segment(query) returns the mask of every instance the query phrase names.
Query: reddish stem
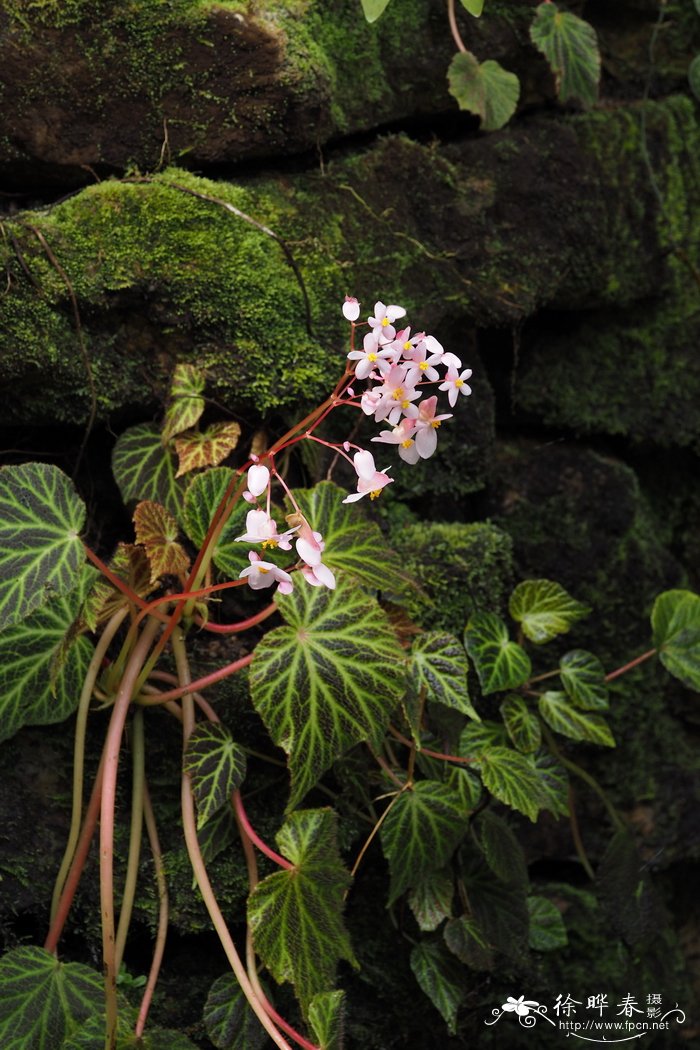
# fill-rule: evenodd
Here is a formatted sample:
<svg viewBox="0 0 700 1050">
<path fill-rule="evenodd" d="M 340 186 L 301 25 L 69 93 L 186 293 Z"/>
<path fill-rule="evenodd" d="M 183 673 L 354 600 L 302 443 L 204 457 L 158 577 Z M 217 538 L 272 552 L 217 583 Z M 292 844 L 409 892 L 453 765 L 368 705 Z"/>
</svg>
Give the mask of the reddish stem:
<svg viewBox="0 0 700 1050">
<path fill-rule="evenodd" d="M 472 757 L 467 758 L 435 751 L 424 747 L 420 747 L 420 752 L 429 757 L 464 764 L 469 764 L 475 761 Z M 413 742 L 396 730 L 393 726 L 389 726 L 389 731 L 393 737 L 406 746 L 410 748 L 415 746 Z"/>
<path fill-rule="evenodd" d="M 657 654 L 657 648 L 652 648 L 621 667 L 606 675 L 605 681 L 609 682 L 626 673 Z"/>
<path fill-rule="evenodd" d="M 257 834 L 250 823 L 245 810 L 239 790 L 235 790 L 232 800 L 236 817 L 240 827 L 259 850 L 279 866 L 287 870 L 292 870 L 294 865 L 271 849 Z M 292 1034 L 291 1030 L 288 1034 Z"/>
<path fill-rule="evenodd" d="M 227 634 L 239 633 L 257 625 L 262 622 L 278 610 L 275 602 L 272 602 L 260 612 L 244 620 L 229 624 L 219 624 L 206 621 L 200 616 L 195 616 L 194 621 L 199 627 L 212 633 Z"/>
<path fill-rule="evenodd" d="M 159 703 L 179 698 L 194 691 L 198 691 L 227 677 L 248 665 L 252 661 L 254 654 L 250 653 L 245 656 L 204 677 L 194 681 L 186 687 L 182 686 L 168 691 L 159 693 L 154 698 L 145 697 L 141 698 L 146 704 Z"/>
</svg>

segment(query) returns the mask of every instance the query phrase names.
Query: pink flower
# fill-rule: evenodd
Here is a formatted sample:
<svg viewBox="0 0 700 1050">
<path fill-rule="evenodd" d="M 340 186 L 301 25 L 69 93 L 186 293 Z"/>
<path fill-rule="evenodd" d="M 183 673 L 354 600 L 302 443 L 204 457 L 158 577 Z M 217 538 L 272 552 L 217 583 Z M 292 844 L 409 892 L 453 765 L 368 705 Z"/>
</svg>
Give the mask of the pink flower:
<svg viewBox="0 0 700 1050">
<path fill-rule="evenodd" d="M 248 490 L 253 497 L 259 496 L 267 489 L 270 478 L 270 473 L 268 468 L 262 465 L 255 464 L 249 468 L 247 478 Z"/>
<path fill-rule="evenodd" d="M 372 441 L 398 445 L 399 457 L 410 464 L 415 464 L 420 457 L 415 440 L 411 435 L 415 425 L 415 421 L 405 418 L 399 424 L 390 431 L 382 431 L 378 437 L 374 437 Z"/>
<path fill-rule="evenodd" d="M 437 444 L 437 430 L 443 420 L 452 418 L 452 414 L 434 415 L 437 404 L 437 396 L 433 396 L 422 401 L 419 407 L 419 415 L 414 425 L 416 430 L 415 441 L 417 453 L 423 459 L 429 458 L 435 451 Z"/>
<path fill-rule="evenodd" d="M 371 328 L 378 328 L 382 336 L 385 340 L 393 340 L 396 334 L 396 330 L 393 326 L 394 321 L 404 316 L 406 312 L 404 308 L 396 305 L 385 306 L 381 301 L 375 302 L 374 312 L 374 316 L 368 318 L 368 322 Z"/>
<path fill-rule="evenodd" d="M 255 590 L 267 588 L 277 583 L 279 591 L 284 594 L 292 593 L 293 585 L 291 576 L 283 570 L 271 563 L 263 561 L 256 552 L 250 551 L 249 556 L 250 566 L 241 571 L 238 578 L 246 578 L 249 586 Z"/>
<path fill-rule="evenodd" d="M 376 499 L 384 487 L 393 482 L 386 472 L 377 471 L 372 454 L 365 450 L 360 450 L 353 457 L 354 466 L 358 477 L 357 492 L 347 496 L 342 502 L 347 503 L 355 502 L 369 494 L 371 499 Z"/>
<path fill-rule="evenodd" d="M 393 426 L 397 425 L 402 415 L 414 418 L 419 414 L 417 408 L 410 403 L 420 398 L 420 392 L 407 382 L 407 367 L 403 365 L 397 365 L 392 367 L 385 377 L 381 392 L 381 399 L 375 411 L 375 421 L 380 422 L 385 419 Z"/>
<path fill-rule="evenodd" d="M 347 320 L 352 322 L 356 321 L 359 316 L 360 310 L 360 305 L 357 299 L 351 296 L 346 296 L 344 302 L 342 309 L 343 315 Z"/>
<path fill-rule="evenodd" d="M 302 566 L 301 571 L 308 583 L 313 586 L 325 586 L 331 589 L 335 589 L 336 583 L 335 577 L 332 571 L 320 561 L 317 565 L 313 566 L 306 565 Z"/>
<path fill-rule="evenodd" d="M 291 550 L 291 537 L 297 530 L 291 529 L 282 534 L 278 534 L 276 523 L 267 512 L 261 509 L 253 509 L 246 514 L 246 532 L 235 538 L 236 542 L 263 543 L 263 548 L 279 546 L 283 550 Z"/>
<path fill-rule="evenodd" d="M 439 387 L 439 391 L 448 391 L 448 400 L 451 407 L 454 407 L 460 394 L 467 396 L 471 394 L 471 389 L 465 382 L 472 374 L 472 369 L 466 369 L 460 374 L 457 373 L 456 369 L 450 368 L 447 373 L 445 380 Z"/>
<path fill-rule="evenodd" d="M 389 372 L 390 366 L 386 359 L 392 356 L 391 350 L 384 348 L 380 349 L 378 330 L 374 329 L 366 334 L 363 341 L 363 351 L 357 350 L 349 352 L 347 356 L 349 360 L 356 361 L 355 374 L 357 378 L 361 380 L 367 378 L 374 369 L 377 368 L 383 373 Z"/>
<path fill-rule="evenodd" d="M 411 366 L 407 372 L 406 381 L 409 385 L 415 385 L 421 381 L 436 382 L 440 377 L 437 370 L 434 366 L 441 363 L 443 356 L 442 352 L 434 353 L 428 353 L 428 341 L 424 340 L 413 352 L 411 359 Z"/>
</svg>

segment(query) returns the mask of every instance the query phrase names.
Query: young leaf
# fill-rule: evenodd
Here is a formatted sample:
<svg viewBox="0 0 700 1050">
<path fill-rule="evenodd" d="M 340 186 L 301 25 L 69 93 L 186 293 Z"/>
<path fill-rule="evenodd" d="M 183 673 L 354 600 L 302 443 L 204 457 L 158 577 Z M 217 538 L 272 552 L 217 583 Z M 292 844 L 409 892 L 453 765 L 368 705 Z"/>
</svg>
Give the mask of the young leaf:
<svg viewBox="0 0 700 1050">
<path fill-rule="evenodd" d="M 203 413 L 205 406 L 205 401 L 202 395 L 205 387 L 205 377 L 195 366 L 180 362 L 175 367 L 172 378 L 170 392 L 170 401 L 165 414 L 161 440 L 164 445 L 176 435 L 195 426 Z"/>
<path fill-rule="evenodd" d="M 462 6 L 473 16 L 479 18 L 483 10 L 485 0 L 461 0 Z"/>
<path fill-rule="evenodd" d="M 541 803 L 540 789 L 536 771 L 525 755 L 506 747 L 494 747 L 484 751 L 479 760 L 478 766 L 485 786 L 495 798 L 527 816 L 531 821 L 535 822 Z"/>
<path fill-rule="evenodd" d="M 700 55 L 696 55 L 690 64 L 688 71 L 688 79 L 689 85 L 696 99 L 700 102 Z"/>
<path fill-rule="evenodd" d="M 481 721 L 469 698 L 467 681 L 468 661 L 464 648 L 456 637 L 443 632 L 427 632 L 416 637 L 411 648 L 411 661 L 409 673 L 415 675 L 415 684 L 418 689 L 425 687 L 427 699 L 454 709 L 477 721 Z"/>
<path fill-rule="evenodd" d="M 542 695 L 538 702 L 539 712 L 544 721 L 556 732 L 575 740 L 592 742 L 604 746 L 615 747 L 615 741 L 609 726 L 601 716 L 585 713 L 574 707 L 564 692 L 550 691 Z"/>
<path fill-rule="evenodd" d="M 544 644 L 560 634 L 568 632 L 573 623 L 589 614 L 590 608 L 576 601 L 558 584 L 552 581 L 542 579 L 522 581 L 514 590 L 509 601 L 509 612 L 513 619 L 521 624 L 524 635 L 536 644 Z"/>
<path fill-rule="evenodd" d="M 517 694 L 509 694 L 500 705 L 500 711 L 509 736 L 515 748 L 524 753 L 530 753 L 535 751 L 539 748 L 541 741 L 541 727 L 536 715 L 531 711 L 523 697 Z"/>
<path fill-rule="evenodd" d="M 480 117 L 482 130 L 487 131 L 497 130 L 506 124 L 516 109 L 520 91 L 519 79 L 516 75 L 505 70 L 498 62 L 490 59 L 480 64 L 475 56 L 469 52 L 458 51 L 454 56 L 448 70 L 449 91 L 457 101 L 460 109 L 469 111 Z"/>
<path fill-rule="evenodd" d="M 430 873 L 426 878 L 413 886 L 409 894 L 408 903 L 419 927 L 422 931 L 431 932 L 438 928 L 441 923 L 452 914 L 452 904 L 454 896 L 454 881 L 452 873 L 447 869 L 442 869 Z"/>
<path fill-rule="evenodd" d="M 119 543 L 116 551 L 108 566 L 112 572 L 140 597 L 145 598 L 153 589 L 150 564 L 143 548 L 133 544 Z M 105 577 L 99 573 L 92 587 L 88 592 L 80 611 L 80 616 L 89 630 L 93 631 L 111 618 L 113 614 L 128 603 L 128 598 Z"/>
<path fill-rule="evenodd" d="M 324 992 L 314 996 L 309 1005 L 308 1015 L 310 1024 L 317 1042 L 321 1050 L 342 1050 L 345 1026 L 345 995 L 341 990 L 329 992 Z"/>
<path fill-rule="evenodd" d="M 652 609 L 651 620 L 653 631 L 653 643 L 665 668 L 691 690 L 700 691 L 700 596 L 684 590 L 672 590 L 659 594 Z"/>
<path fill-rule="evenodd" d="M 196 476 L 188 486 L 184 496 L 183 523 L 187 534 L 197 547 L 201 546 L 217 509 L 227 490 L 236 480 L 235 471 L 225 467 L 216 467 Z M 227 521 L 215 545 L 213 556 L 214 565 L 228 578 L 235 579 L 248 564 L 248 546 L 241 542 L 236 542 L 235 537 L 245 532 L 245 515 L 250 508 L 242 499 L 238 504 Z"/>
<path fill-rule="evenodd" d="M 66 594 L 75 588 L 79 569 L 85 558 L 79 534 L 85 519 L 85 507 L 71 480 L 56 467 L 40 463 L 27 463 L 21 465 L 0 467 L 0 630 L 23 619 L 54 597 Z"/>
<path fill-rule="evenodd" d="M 510 640 L 506 624 L 494 613 L 476 613 L 471 616 L 465 632 L 465 643 L 467 650 L 475 665 L 484 696 L 499 691 L 516 688 L 527 680 L 531 672 L 530 658 L 523 648 Z"/>
<path fill-rule="evenodd" d="M 257 646 L 250 672 L 250 685 L 253 702 L 275 743 L 288 753 L 292 782 L 290 807 L 296 805 L 334 760 L 359 741 L 376 738 L 385 727 L 392 711 L 404 693 L 405 659 L 387 619 L 377 603 L 350 580 L 339 575 L 336 590 L 310 587 L 301 579 L 291 595 L 279 595 L 276 600 L 287 625 L 268 632 Z"/>
<path fill-rule="evenodd" d="M 367 22 L 371 23 L 377 20 L 388 6 L 389 0 L 361 0 L 363 11 Z"/>
<path fill-rule="evenodd" d="M 0 741 L 9 738 L 24 725 L 50 724 L 64 720 L 74 711 L 78 703 L 82 684 L 93 652 L 92 644 L 84 637 L 77 638 L 62 656 L 62 660 L 53 667 L 66 635 L 74 621 L 79 604 L 79 594 L 75 593 L 56 600 L 44 606 L 27 619 L 5 630 L 0 636 Z"/>
<path fill-rule="evenodd" d="M 418 943 L 411 951 L 410 962 L 411 968 L 422 991 L 426 994 L 445 1020 L 449 1033 L 455 1036 L 457 1014 L 466 992 L 463 972 L 441 942 L 426 942 Z"/>
<path fill-rule="evenodd" d="M 383 851 L 389 865 L 391 879 L 388 904 L 392 904 L 406 889 L 422 882 L 448 861 L 467 829 L 467 816 L 460 795 L 447 785 L 437 781 L 421 780 L 395 800 L 381 827 L 380 836 Z"/>
<path fill-rule="evenodd" d="M 540 52 L 544 55 L 555 77 L 557 92 L 562 102 L 575 98 L 587 106 L 595 103 L 597 98 L 601 59 L 595 31 L 591 25 L 572 13 L 559 10 L 555 4 L 546 0 L 537 7 L 530 31 L 531 39 Z"/>
<path fill-rule="evenodd" d="M 168 448 L 163 447 L 159 430 L 153 424 L 140 424 L 127 430 L 117 439 L 112 456 L 112 471 L 125 503 L 151 500 L 163 504 L 170 513 L 178 517 L 182 504 L 184 485 L 175 475 L 175 458 Z"/>
<path fill-rule="evenodd" d="M 516 883 L 524 886 L 528 886 L 528 874 L 524 853 L 514 833 L 503 818 L 487 810 L 480 814 L 475 822 L 475 830 L 479 846 L 489 867 L 503 882 Z"/>
<path fill-rule="evenodd" d="M 226 727 L 219 723 L 202 722 L 194 730 L 189 738 L 184 763 L 185 771 L 190 775 L 197 808 L 197 823 L 200 828 L 221 808 L 229 803 L 233 791 L 240 786 L 246 775 L 246 755 L 240 746 L 235 743 Z"/>
<path fill-rule="evenodd" d="M 548 750 L 542 749 L 533 756 L 529 756 L 538 778 L 540 795 L 540 806 L 556 816 L 569 817 L 569 780 L 567 771 Z"/>
<path fill-rule="evenodd" d="M 205 1004 L 203 1017 L 208 1037 L 218 1050 L 258 1050 L 265 1045 L 268 1038 L 267 1034 L 252 1010 L 238 982 L 232 973 L 226 973 L 217 979 L 211 987 Z"/>
<path fill-rule="evenodd" d="M 39 947 L 23 946 L 12 950 L 0 959 L 0 1044 L 4 1050 L 50 1050 L 61 1047 L 64 1040 L 86 1019 L 103 1011 L 103 983 L 101 975 L 80 963 L 62 963 L 51 953 Z"/>
<path fill-rule="evenodd" d="M 351 878 L 342 864 L 336 841 L 336 816 L 330 809 L 298 810 L 289 816 L 276 838 L 280 851 L 294 866 L 271 875 L 261 881 L 251 893 L 248 904 L 248 918 L 254 937 L 257 952 L 278 983 L 292 981 L 305 1015 L 314 996 L 332 990 L 338 961 L 343 958 L 355 965 L 355 960 L 342 919 L 344 893 Z"/>
<path fill-rule="evenodd" d="M 213 424 L 204 431 L 190 431 L 174 439 L 174 445 L 178 456 L 179 464 L 176 477 L 179 477 L 193 470 L 220 464 L 237 446 L 241 431 L 240 425 L 236 421 Z"/>
<path fill-rule="evenodd" d="M 172 574 L 178 576 L 187 572 L 189 565 L 189 557 L 177 539 L 179 530 L 177 523 L 170 513 L 161 504 L 151 501 L 142 501 L 136 506 L 133 517 L 137 545 L 144 546 L 151 570 L 150 575 L 151 583 L 156 583 L 161 576 Z"/>
<path fill-rule="evenodd" d="M 473 969 L 481 971 L 494 969 L 494 954 L 475 920 L 465 915 L 455 919 L 451 919 L 445 926 L 443 933 L 445 943 L 449 950 L 462 962 Z"/>
<path fill-rule="evenodd" d="M 552 951 L 565 946 L 568 942 L 568 937 L 562 914 L 553 902 L 543 896 L 530 896 L 527 900 L 530 921 L 529 930 L 529 945 L 533 950 L 542 951 Z"/>
<path fill-rule="evenodd" d="M 607 710 L 609 706 L 608 699 L 608 688 L 605 678 L 605 671 L 601 662 L 594 654 L 583 650 L 573 650 L 563 655 L 560 661 L 560 675 L 567 695 L 574 704 L 584 710 Z"/>
</svg>

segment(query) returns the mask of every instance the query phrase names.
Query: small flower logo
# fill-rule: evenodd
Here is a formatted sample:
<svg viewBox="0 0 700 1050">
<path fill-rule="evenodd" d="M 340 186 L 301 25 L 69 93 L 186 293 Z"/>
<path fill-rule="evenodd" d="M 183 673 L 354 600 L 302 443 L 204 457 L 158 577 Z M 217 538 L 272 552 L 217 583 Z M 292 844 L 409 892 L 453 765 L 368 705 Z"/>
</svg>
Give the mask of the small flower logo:
<svg viewBox="0 0 700 1050">
<path fill-rule="evenodd" d="M 540 1004 L 535 1001 L 525 1000 L 524 996 L 520 996 L 517 1000 L 509 996 L 506 1003 L 502 1004 L 501 1009 L 505 1012 L 513 1012 L 520 1016 L 525 1016 L 529 1015 L 531 1009 L 537 1009 Z"/>
</svg>

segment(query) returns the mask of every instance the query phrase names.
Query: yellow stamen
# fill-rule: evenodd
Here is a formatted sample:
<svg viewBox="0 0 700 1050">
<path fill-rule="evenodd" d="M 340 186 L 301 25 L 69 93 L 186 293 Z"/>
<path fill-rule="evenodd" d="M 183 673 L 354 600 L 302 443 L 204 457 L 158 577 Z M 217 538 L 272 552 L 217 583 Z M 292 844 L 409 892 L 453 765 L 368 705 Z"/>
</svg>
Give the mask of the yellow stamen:
<svg viewBox="0 0 700 1050">
<path fill-rule="evenodd" d="M 413 439 L 408 439 L 404 440 L 401 444 L 401 447 L 406 448 L 406 449 L 411 447 L 414 443 Z"/>
<path fill-rule="evenodd" d="M 371 362 L 375 362 L 377 359 L 377 354 L 375 353 L 371 353 L 367 354 L 367 360 Z"/>
<path fill-rule="evenodd" d="M 403 350 L 405 351 L 409 351 L 412 349 L 412 345 L 410 341 L 406 341 L 403 345 Z"/>
<path fill-rule="evenodd" d="M 463 386 L 464 382 L 461 378 L 457 378 L 459 379 L 456 379 L 454 385 L 459 388 Z"/>
<path fill-rule="evenodd" d="M 262 542 L 262 548 L 265 549 L 271 548 L 273 549 L 278 546 L 278 541 L 275 539 L 267 539 Z"/>
<path fill-rule="evenodd" d="M 408 399 L 404 399 L 401 403 L 401 408 L 405 410 L 408 406 L 409 406 L 410 402 Z"/>
<path fill-rule="evenodd" d="M 371 500 L 375 500 L 379 497 L 381 493 L 381 489 L 376 489 L 378 490 L 371 491 L 370 494 L 370 498 Z"/>
<path fill-rule="evenodd" d="M 390 323 L 388 317 L 384 317 L 381 322 L 382 327 L 387 327 Z"/>
<path fill-rule="evenodd" d="M 393 399 L 399 401 L 404 397 L 404 393 L 403 388 L 399 387 L 400 388 L 395 389 L 393 395 Z"/>
<path fill-rule="evenodd" d="M 271 571 L 267 568 L 262 566 L 258 566 L 258 571 L 262 574 L 267 574 Z"/>
<path fill-rule="evenodd" d="M 435 429 L 439 428 L 441 424 L 441 420 L 432 420 L 431 422 L 431 426 Z"/>
<path fill-rule="evenodd" d="M 425 371 L 430 367 L 427 361 L 423 361 L 419 363 L 419 368 L 421 371 Z"/>
</svg>

